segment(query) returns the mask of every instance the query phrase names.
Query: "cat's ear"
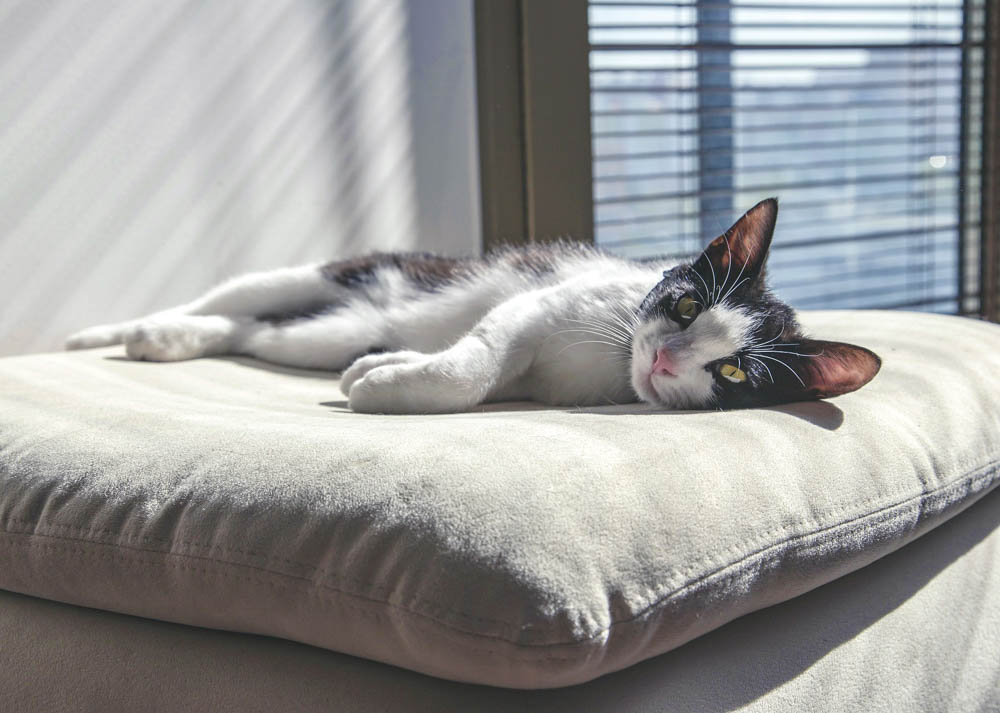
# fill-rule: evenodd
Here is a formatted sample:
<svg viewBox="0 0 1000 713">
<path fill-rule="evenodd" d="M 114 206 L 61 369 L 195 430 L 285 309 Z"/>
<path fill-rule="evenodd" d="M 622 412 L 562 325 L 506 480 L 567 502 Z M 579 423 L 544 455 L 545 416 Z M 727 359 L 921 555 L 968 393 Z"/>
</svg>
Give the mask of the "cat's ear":
<svg viewBox="0 0 1000 713">
<path fill-rule="evenodd" d="M 780 400 L 785 402 L 822 399 L 841 395 L 857 390 L 873 379 L 881 367 L 881 359 L 873 352 L 862 347 L 846 343 L 818 340 L 804 339 L 797 343 L 784 345 L 771 351 L 762 351 L 756 356 L 763 357 L 770 370 L 770 375 L 780 395 Z"/>
<path fill-rule="evenodd" d="M 764 266 L 775 227 L 778 208 L 777 199 L 770 198 L 762 201 L 749 210 L 731 227 L 722 235 L 713 240 L 695 263 L 695 268 L 701 271 L 709 270 L 718 282 L 725 281 L 728 274 L 730 283 L 735 286 L 736 275 L 741 275 L 738 280 L 752 283 L 762 275 Z"/>
</svg>

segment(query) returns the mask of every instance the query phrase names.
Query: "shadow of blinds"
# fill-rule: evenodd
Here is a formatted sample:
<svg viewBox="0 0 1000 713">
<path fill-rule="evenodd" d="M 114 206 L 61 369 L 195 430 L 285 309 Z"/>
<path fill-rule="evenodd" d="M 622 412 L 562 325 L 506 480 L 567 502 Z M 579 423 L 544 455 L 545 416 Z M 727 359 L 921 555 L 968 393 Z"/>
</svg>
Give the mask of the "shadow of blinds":
<svg viewBox="0 0 1000 713">
<path fill-rule="evenodd" d="M 906 308 L 950 312 L 976 312 L 983 45 L 983 4 L 982 0 L 794 2 L 787 0 L 714 0 L 710 2 L 593 1 L 589 3 L 596 242 L 603 248 L 628 256 L 685 255 L 702 249 L 704 240 L 722 233 L 738 215 L 764 197 L 779 196 L 781 210 L 770 261 L 773 287 L 789 302 L 802 308 Z"/>
</svg>

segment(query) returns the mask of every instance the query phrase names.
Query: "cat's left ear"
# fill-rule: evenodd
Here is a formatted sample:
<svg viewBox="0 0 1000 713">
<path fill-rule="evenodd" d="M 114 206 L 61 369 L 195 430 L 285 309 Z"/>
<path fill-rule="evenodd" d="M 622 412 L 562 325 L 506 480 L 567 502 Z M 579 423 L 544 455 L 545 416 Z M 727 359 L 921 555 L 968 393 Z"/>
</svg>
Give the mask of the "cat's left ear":
<svg viewBox="0 0 1000 713">
<path fill-rule="evenodd" d="M 788 402 L 829 398 L 857 390 L 873 379 L 881 368 L 881 359 L 873 352 L 862 347 L 846 343 L 820 340 L 804 339 L 797 343 L 784 345 L 769 354 L 765 349 L 757 357 L 764 357 L 782 400 Z"/>
<path fill-rule="evenodd" d="M 748 282 L 752 283 L 762 275 L 764 266 L 775 227 L 778 209 L 777 199 L 770 198 L 760 202 L 752 208 L 722 235 L 713 240 L 695 263 L 695 269 L 708 268 L 719 282 L 726 280 L 727 274 L 731 284 L 739 273 L 741 283 L 746 277 Z"/>
</svg>

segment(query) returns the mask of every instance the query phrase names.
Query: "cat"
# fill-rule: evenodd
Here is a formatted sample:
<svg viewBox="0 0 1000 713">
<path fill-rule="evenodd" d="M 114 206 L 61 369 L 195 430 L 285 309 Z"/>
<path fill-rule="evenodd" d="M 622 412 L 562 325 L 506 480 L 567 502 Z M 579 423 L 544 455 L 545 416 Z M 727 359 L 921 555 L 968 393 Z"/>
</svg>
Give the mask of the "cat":
<svg viewBox="0 0 1000 713">
<path fill-rule="evenodd" d="M 341 387 L 352 410 L 371 413 L 438 413 L 462 411 L 492 401 L 531 400 L 553 405 L 580 406 L 642 401 L 669 409 L 735 409 L 831 397 L 854 391 L 870 381 L 881 367 L 880 357 L 864 347 L 804 337 L 792 309 L 767 289 L 765 265 L 777 217 L 777 200 L 762 200 L 691 261 L 623 259 L 580 244 L 563 243 L 502 250 L 482 258 L 448 258 L 425 254 L 379 254 L 324 264 L 251 274 L 231 280 L 190 303 L 137 320 L 83 330 L 68 339 L 67 349 L 123 344 L 131 360 L 171 361 L 238 353 L 281 365 L 342 371 Z"/>
</svg>

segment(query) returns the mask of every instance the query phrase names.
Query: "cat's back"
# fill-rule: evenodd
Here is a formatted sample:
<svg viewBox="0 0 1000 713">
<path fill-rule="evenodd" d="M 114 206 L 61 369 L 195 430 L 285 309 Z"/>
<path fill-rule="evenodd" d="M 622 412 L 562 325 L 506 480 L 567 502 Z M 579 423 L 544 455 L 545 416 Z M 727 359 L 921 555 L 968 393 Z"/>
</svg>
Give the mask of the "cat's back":
<svg viewBox="0 0 1000 713">
<path fill-rule="evenodd" d="M 654 258 L 635 260 L 611 254 L 593 246 L 580 243 L 559 241 L 512 248 L 504 248 L 488 255 L 485 259 L 486 264 L 502 272 L 516 275 L 530 287 L 563 286 L 567 291 L 581 290 L 586 292 L 606 286 L 614 286 L 650 289 L 660 278 L 662 271 L 674 265 L 676 261 L 663 258 Z"/>
<path fill-rule="evenodd" d="M 634 261 L 607 253 L 590 245 L 566 241 L 555 241 L 518 246 L 506 246 L 491 251 L 480 257 L 452 257 L 426 252 L 379 252 L 324 264 L 319 269 L 325 279 L 345 289 L 361 290 L 392 284 L 415 297 L 466 290 L 484 290 L 499 298 L 572 280 L 647 272 L 656 273 L 658 263 L 654 261 Z"/>
</svg>

